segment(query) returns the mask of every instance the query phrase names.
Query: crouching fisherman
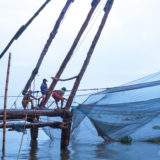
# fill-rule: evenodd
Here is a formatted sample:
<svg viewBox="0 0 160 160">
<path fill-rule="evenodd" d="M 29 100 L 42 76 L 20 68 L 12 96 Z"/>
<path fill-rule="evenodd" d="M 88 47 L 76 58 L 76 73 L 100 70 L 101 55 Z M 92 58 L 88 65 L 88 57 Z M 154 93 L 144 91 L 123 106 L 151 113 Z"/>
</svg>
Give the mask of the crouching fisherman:
<svg viewBox="0 0 160 160">
<path fill-rule="evenodd" d="M 33 102 L 34 98 L 36 100 L 38 99 L 36 98 L 32 95 L 32 91 L 30 89 L 26 94 L 25 93 L 22 101 L 22 105 L 24 109 L 26 109 L 30 101 L 31 105 L 31 109 L 33 109 L 34 105 L 33 107 Z"/>
<path fill-rule="evenodd" d="M 57 109 L 59 109 L 58 102 L 61 101 L 61 110 L 63 108 L 63 104 L 64 100 L 68 100 L 62 96 L 65 94 L 66 88 L 64 87 L 62 87 L 61 90 L 55 90 L 52 92 L 52 96 L 54 99 L 57 106 Z"/>
</svg>

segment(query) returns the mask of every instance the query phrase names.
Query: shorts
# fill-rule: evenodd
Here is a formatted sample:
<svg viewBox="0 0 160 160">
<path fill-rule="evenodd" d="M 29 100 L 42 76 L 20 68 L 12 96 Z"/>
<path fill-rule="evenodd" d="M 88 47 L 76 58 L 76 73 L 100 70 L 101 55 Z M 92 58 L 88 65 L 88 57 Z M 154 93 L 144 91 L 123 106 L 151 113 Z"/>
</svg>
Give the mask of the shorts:
<svg viewBox="0 0 160 160">
<path fill-rule="evenodd" d="M 44 94 L 43 93 L 42 98 L 45 98 L 47 96 Z"/>
<path fill-rule="evenodd" d="M 52 92 L 52 97 L 56 100 L 54 101 L 58 101 L 57 102 L 61 100 L 61 101 L 65 99 L 64 98 L 56 92 Z"/>
</svg>

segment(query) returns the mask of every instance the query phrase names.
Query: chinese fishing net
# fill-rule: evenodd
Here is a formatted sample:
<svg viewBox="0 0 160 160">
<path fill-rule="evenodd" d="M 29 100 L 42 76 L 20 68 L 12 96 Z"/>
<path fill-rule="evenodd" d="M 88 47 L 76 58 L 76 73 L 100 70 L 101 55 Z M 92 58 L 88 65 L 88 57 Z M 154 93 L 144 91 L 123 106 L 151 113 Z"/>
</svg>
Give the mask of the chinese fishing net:
<svg viewBox="0 0 160 160">
<path fill-rule="evenodd" d="M 73 123 L 72 128 L 72 132 L 76 138 L 81 137 L 80 139 L 82 140 L 82 137 L 88 137 L 85 139 L 89 140 L 91 136 L 89 136 L 89 131 L 92 132 L 95 137 L 99 135 L 104 139 L 108 141 L 115 140 L 117 141 L 126 136 L 131 136 L 133 140 L 139 141 L 143 141 L 151 139 L 160 137 L 160 72 L 153 74 L 148 76 L 124 85 L 118 87 L 110 88 L 106 90 L 90 95 L 84 102 L 74 109 Z"/>
</svg>

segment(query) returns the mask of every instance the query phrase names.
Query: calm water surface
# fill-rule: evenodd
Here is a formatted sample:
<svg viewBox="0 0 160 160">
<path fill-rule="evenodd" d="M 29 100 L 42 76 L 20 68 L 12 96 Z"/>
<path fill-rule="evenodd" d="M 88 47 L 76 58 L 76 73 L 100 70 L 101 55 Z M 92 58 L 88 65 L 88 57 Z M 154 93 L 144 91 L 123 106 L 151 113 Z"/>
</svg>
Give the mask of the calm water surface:
<svg viewBox="0 0 160 160">
<path fill-rule="evenodd" d="M 77 142 L 74 140 L 72 140 L 69 147 L 67 151 L 61 152 L 60 151 L 60 140 L 61 139 L 57 138 L 53 141 L 50 140 L 41 129 L 40 133 L 39 131 L 39 137 L 36 141 L 32 141 L 30 140 L 30 136 L 29 129 L 24 136 L 24 137 L 19 159 L 24 160 L 79 160 L 114 160 L 160 160 L 160 144 L 145 143 L 139 142 L 135 142 L 131 144 L 133 145 L 125 145 L 118 143 L 106 144 L 102 141 L 94 143 L 88 142 Z M 12 160 L 17 159 L 18 152 L 22 135 L 22 133 L 14 132 L 7 132 L 6 147 L 6 155 L 4 159 L 7 160 Z M 0 148 L 2 148 L 2 129 L 0 132 Z M 0 151 L 1 155 L 2 157 L 2 151 L 1 153 Z"/>
</svg>

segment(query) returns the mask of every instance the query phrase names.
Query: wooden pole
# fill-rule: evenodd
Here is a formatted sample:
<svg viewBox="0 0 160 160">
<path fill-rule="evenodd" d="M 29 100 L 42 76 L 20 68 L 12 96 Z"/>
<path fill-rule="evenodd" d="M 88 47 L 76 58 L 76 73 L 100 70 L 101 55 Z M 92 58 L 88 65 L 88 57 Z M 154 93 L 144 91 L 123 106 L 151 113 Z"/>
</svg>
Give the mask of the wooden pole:
<svg viewBox="0 0 160 160">
<path fill-rule="evenodd" d="M 32 140 L 36 140 L 38 137 L 38 127 L 36 126 L 32 127 L 31 127 L 30 131 L 31 137 Z M 32 120 L 33 124 L 35 121 L 34 119 L 36 118 L 37 119 L 36 122 L 37 124 L 39 120 L 39 116 L 35 116 Z"/>
<path fill-rule="evenodd" d="M 70 111 L 67 111 L 63 109 L 59 110 L 54 109 L 56 110 L 51 109 L 43 110 L 36 110 L 30 109 L 32 110 L 28 109 L 30 110 L 17 109 L 11 110 L 7 109 L 6 112 L 7 116 L 25 116 L 27 113 L 27 116 L 48 116 L 52 117 L 63 116 L 63 115 L 66 111 L 68 114 L 71 114 Z M 0 115 L 3 115 L 3 110 L 0 110 Z"/>
<path fill-rule="evenodd" d="M 2 148 L 3 156 L 5 156 L 5 146 L 6 132 L 6 115 L 7 101 L 7 97 L 8 87 L 9 79 L 10 65 L 11 57 L 11 53 L 9 53 L 8 64 L 7 72 L 6 81 L 5 91 L 4 104 L 4 112 L 3 127 L 3 143 Z"/>
<path fill-rule="evenodd" d="M 43 103 L 40 104 L 40 106 L 45 106 L 45 105 L 50 97 L 52 92 L 54 89 L 56 85 L 58 80 L 63 72 L 70 59 L 73 54 L 76 47 L 83 33 L 87 27 L 90 20 L 100 0 L 93 0 L 92 2 L 92 6 L 86 18 L 79 31 L 79 32 L 76 37 L 71 47 L 62 63 L 55 77 L 58 79 L 53 79 L 53 80 L 49 88 L 49 90 L 45 99 L 43 102 Z"/>
<path fill-rule="evenodd" d="M 105 12 L 100 25 L 98 30 L 93 40 L 89 50 L 87 54 L 87 56 L 80 71 L 78 76 L 77 77 L 73 87 L 70 95 L 67 101 L 65 108 L 68 109 L 69 109 L 73 101 L 73 99 L 76 93 L 79 86 L 81 80 L 86 70 L 89 63 L 94 50 L 96 45 L 98 41 L 100 36 L 105 24 L 109 13 L 111 9 L 112 5 L 114 1 L 115 0 L 108 0 L 104 9 Z"/>
<path fill-rule="evenodd" d="M 0 60 L 11 45 L 12 45 L 13 41 L 18 39 L 19 37 L 25 30 L 33 20 L 34 18 L 38 16 L 38 15 L 41 11 L 48 3 L 49 1 L 50 3 L 50 0 L 46 0 L 46 1 L 38 10 L 31 18 L 30 20 L 29 18 L 29 20 L 26 24 L 21 26 L 19 30 L 18 30 L 14 36 L 10 41 L 3 51 L 0 55 Z"/>
<path fill-rule="evenodd" d="M 61 124 L 63 123 L 61 122 L 38 122 L 36 123 L 25 123 L 27 124 L 23 123 L 17 124 L 16 125 L 12 123 L 8 123 L 6 124 L 6 128 L 13 128 L 13 130 L 15 126 L 22 127 L 26 126 L 24 127 L 26 128 L 33 128 L 38 127 L 36 128 L 41 127 L 47 127 L 48 126 L 52 128 L 61 128 L 59 129 L 63 128 L 67 128 Z M 3 126 L 4 125 L 0 124 L 0 128 L 3 128 Z"/>
<path fill-rule="evenodd" d="M 68 128 L 62 128 L 61 137 L 61 150 L 66 150 L 68 145 L 69 145 L 70 137 L 70 133 L 72 121 L 72 115 L 73 114 L 69 115 L 66 113 L 68 112 L 64 113 L 63 118 L 63 122 L 64 124 L 68 124 L 67 127 Z"/>
<path fill-rule="evenodd" d="M 64 16 L 68 9 L 72 1 L 73 3 L 73 0 L 67 0 L 67 1 L 58 18 L 51 33 L 50 34 L 50 35 L 41 53 L 37 63 L 36 66 L 32 72 L 32 73 L 24 88 L 23 93 L 25 94 L 31 85 L 31 84 L 35 77 L 38 72 L 39 69 L 44 57 L 46 54 L 50 45 L 51 45 L 52 40 L 53 40 L 57 33 L 62 20 L 63 20 Z"/>
<path fill-rule="evenodd" d="M 36 140 L 38 137 L 38 127 L 33 127 L 33 129 L 32 127 L 30 131 L 31 133 L 31 138 L 32 140 Z"/>
</svg>

